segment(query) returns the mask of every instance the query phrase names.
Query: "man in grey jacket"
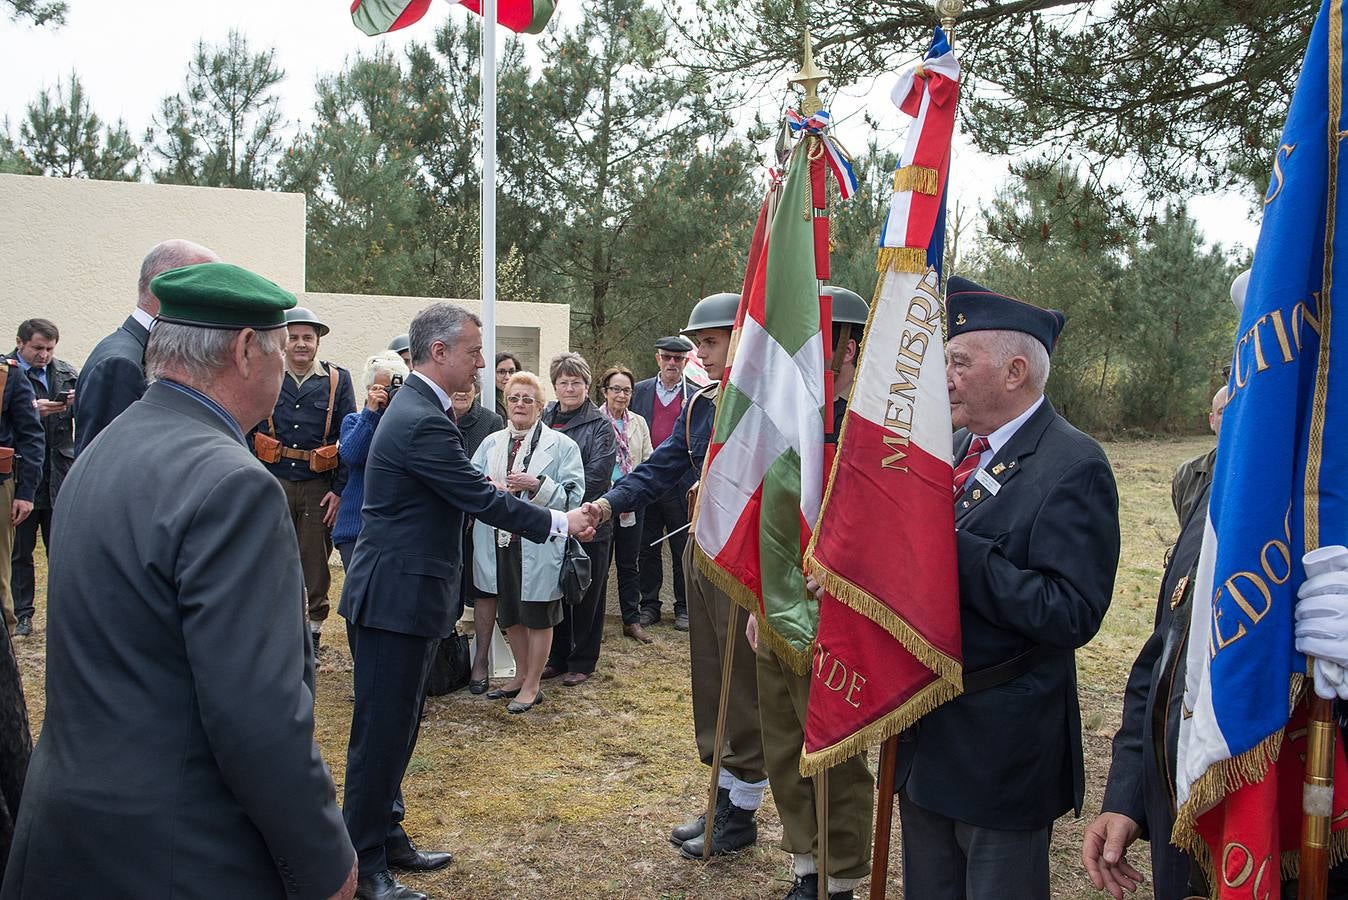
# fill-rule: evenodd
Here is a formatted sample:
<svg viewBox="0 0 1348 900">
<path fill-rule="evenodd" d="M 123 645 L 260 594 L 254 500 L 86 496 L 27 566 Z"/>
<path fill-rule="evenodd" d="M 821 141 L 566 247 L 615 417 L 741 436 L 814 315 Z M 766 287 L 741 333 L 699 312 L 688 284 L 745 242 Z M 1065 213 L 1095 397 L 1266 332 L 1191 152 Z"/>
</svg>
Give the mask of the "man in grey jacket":
<svg viewBox="0 0 1348 900">
<path fill-rule="evenodd" d="M 301 565 L 281 488 L 246 448 L 243 428 L 267 415 L 275 401 L 283 374 L 284 314 L 295 298 L 270 282 L 235 266 L 211 262 L 166 272 L 153 282 L 161 313 L 147 350 L 147 368 L 154 383 L 75 461 L 56 506 L 51 553 L 45 721 L 28 773 L 1 898 L 130 897 L 351 898 L 355 889 L 354 853 L 335 802 L 334 786 L 314 740 L 312 648 L 305 630 Z"/>
</svg>

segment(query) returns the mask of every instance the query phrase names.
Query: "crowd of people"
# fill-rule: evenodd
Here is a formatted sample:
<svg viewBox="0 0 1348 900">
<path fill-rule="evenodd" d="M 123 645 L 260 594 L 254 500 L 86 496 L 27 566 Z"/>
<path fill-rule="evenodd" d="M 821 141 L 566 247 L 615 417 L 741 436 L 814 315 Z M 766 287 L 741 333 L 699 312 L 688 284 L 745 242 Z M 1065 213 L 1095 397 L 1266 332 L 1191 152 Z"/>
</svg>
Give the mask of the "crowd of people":
<svg viewBox="0 0 1348 900">
<path fill-rule="evenodd" d="M 798 771 L 811 680 L 759 640 L 761 626 L 695 564 L 688 517 L 709 448 L 740 295 L 719 292 L 696 302 L 683 332 L 656 343 L 657 376 L 640 382 L 621 364 L 600 374 L 576 352 L 553 357 L 544 380 L 508 352 L 495 356 L 495 410 L 480 403 L 483 338 L 479 319 L 453 303 L 432 303 L 364 366 L 359 410 L 351 372 L 319 356 L 328 326 L 284 289 L 185 240 L 157 245 L 142 263 L 137 309 L 92 352 L 81 372 L 55 358 L 60 332 L 46 319 L 26 319 L 0 372 L 0 500 L 10 513 L 0 531 L 6 623 L 0 642 L 0 900 L 59 896 L 425 899 L 394 875 L 449 867 L 452 853 L 418 848 L 405 829 L 403 786 L 438 651 L 471 605 L 477 646 L 466 688 L 520 716 L 546 701 L 545 682 L 576 688 L 594 677 L 601 650 L 608 572 L 615 566 L 624 636 L 644 645 L 662 616 L 663 549 L 673 556 L 672 625 L 689 634 L 694 739 L 702 765 L 719 764 L 714 808 L 671 829 L 668 840 L 689 860 L 741 851 L 758 841 L 757 811 L 771 790 L 794 880 L 786 900 L 849 900 L 870 869 L 875 781 L 863 755 L 832 769 L 828 780 L 827 867 L 821 872 L 816 784 Z M 1104 450 L 1057 413 L 1043 392 L 1065 317 L 954 276 L 947 282 L 947 358 L 965 691 L 903 734 L 895 768 L 906 896 L 924 899 L 1049 898 L 1049 844 L 1055 819 L 1083 809 L 1085 777 L 1074 651 L 1092 640 L 1110 604 L 1120 547 L 1117 487 Z M 1174 754 L 1150 752 L 1157 725 L 1178 716 L 1183 669 L 1167 636 L 1184 629 L 1214 459 L 1205 455 L 1180 468 L 1173 493 L 1182 532 L 1162 579 L 1155 630 L 1132 669 L 1102 813 L 1087 829 L 1081 859 L 1094 884 L 1118 898 L 1141 881 L 1125 852 L 1138 837 L 1150 838 L 1158 899 L 1173 900 L 1207 889 L 1193 861 L 1163 839 L 1173 818 Z M 341 805 L 314 736 L 313 683 L 330 604 L 329 559 L 335 547 L 346 575 L 338 604 L 353 662 L 354 701 Z M 34 751 L 11 639 L 34 631 L 34 549 L 40 535 L 48 553 L 45 722 Z M 828 343 L 835 422 L 845 416 L 870 309 L 857 293 L 827 285 L 834 320 Z M 517 662 L 513 677 L 492 685 L 490 647 L 501 629 Z M 694 386 L 683 372 L 693 351 L 712 383 Z M 566 580 L 581 555 L 590 563 L 588 584 Z M 1317 656 L 1336 662 L 1332 648 L 1317 631 Z M 1213 397 L 1214 433 L 1227 395 Z"/>
</svg>

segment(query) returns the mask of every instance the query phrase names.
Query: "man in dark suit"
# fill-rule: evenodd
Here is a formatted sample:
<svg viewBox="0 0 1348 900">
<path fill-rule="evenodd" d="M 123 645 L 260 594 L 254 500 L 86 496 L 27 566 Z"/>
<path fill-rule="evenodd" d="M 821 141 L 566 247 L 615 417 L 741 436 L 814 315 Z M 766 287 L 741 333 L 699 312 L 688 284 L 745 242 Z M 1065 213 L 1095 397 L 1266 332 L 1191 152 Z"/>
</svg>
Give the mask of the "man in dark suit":
<svg viewBox="0 0 1348 900">
<path fill-rule="evenodd" d="M 338 612 L 348 620 L 348 639 L 353 653 L 355 701 L 348 752 L 343 813 L 359 858 L 358 897 L 374 900 L 424 900 L 425 895 L 402 886 L 390 873 L 390 867 L 414 872 L 440 868 L 452 862 L 451 854 L 417 851 L 402 827 L 401 781 L 415 745 L 428 668 L 439 640 L 454 632 L 461 565 L 461 543 L 446 536 L 461 534 L 465 514 L 538 543 L 572 533 L 589 536 L 591 509 L 563 513 L 539 507 L 495 489 L 470 463 L 450 413 L 450 393 L 471 390 L 476 371 L 484 366 L 480 321 L 458 306 L 438 302 L 421 311 L 408 329 L 414 370 L 386 409 L 367 456 L 362 527 L 347 572 Z"/>
<path fill-rule="evenodd" d="M 45 437 L 36 407 L 33 389 L 16 360 L 0 357 L 0 560 L 8 559 L 12 553 L 15 531 L 33 512 L 35 493 L 41 474 Z M 16 622 L 10 584 L 10 566 L 0 566 L 0 606 L 6 631 L 13 634 Z"/>
<path fill-rule="evenodd" d="M 213 251 L 188 241 L 174 239 L 157 244 L 147 255 L 141 264 L 136 308 L 120 327 L 100 341 L 86 359 L 82 371 L 79 396 L 75 409 L 76 429 L 75 453 L 77 457 L 113 419 L 143 395 L 147 384 L 144 369 L 144 358 L 148 337 L 160 305 L 151 288 L 153 279 L 167 270 L 200 263 L 218 261 L 218 256 Z"/>
<path fill-rule="evenodd" d="M 350 898 L 355 890 L 354 854 L 336 806 L 334 786 L 314 740 L 312 651 L 303 627 L 301 569 L 281 488 L 247 449 L 242 425 L 267 415 L 279 390 L 283 370 L 284 312 L 296 299 L 270 282 L 235 266 L 212 263 L 169 271 L 153 281 L 163 307 L 146 356 L 153 384 L 73 465 L 57 505 L 51 553 L 45 721 L 28 773 L 1 899 L 88 897 Z"/>
<path fill-rule="evenodd" d="M 58 326 L 46 319 L 29 319 L 20 324 L 17 331 L 16 349 L 10 356 L 27 377 L 35 395 L 35 406 L 44 428 L 45 450 L 40 479 L 36 487 L 33 511 L 16 529 L 11 560 L 11 584 L 17 623 L 15 634 L 22 637 L 31 634 L 35 602 L 35 575 L 34 556 L 39 532 L 45 548 L 50 548 L 52 511 L 62 482 L 74 459 L 74 436 L 72 406 L 77 375 L 76 368 L 54 355 L 59 336 Z"/>
<path fill-rule="evenodd" d="M 955 433 L 955 494 L 958 572 L 966 692 L 930 713 L 901 740 L 897 768 L 907 893 L 928 900 L 1016 897 L 1049 900 L 1049 835 L 1055 818 L 1083 804 L 1084 776 L 1074 651 L 1095 636 L 1110 602 L 1120 546 L 1117 491 L 1109 463 L 1098 443 L 1065 422 L 1043 395 L 1051 352 L 1064 322 L 1063 315 L 1000 295 L 956 276 L 948 282 L 947 378 Z"/>
<path fill-rule="evenodd" d="M 641 603 L 640 625 L 645 628 L 661 620 L 660 594 L 663 583 L 662 552 L 668 543 L 672 568 L 674 625 L 679 630 L 688 631 L 688 621 L 685 583 L 681 564 L 687 539 L 687 492 L 697 479 L 697 474 L 690 472 L 681 477 L 677 484 L 644 507 L 639 568 Z M 636 383 L 629 409 L 646 419 L 651 432 L 652 447 L 656 448 L 669 438 L 682 418 L 683 410 L 698 389 L 683 377 L 693 345 L 689 339 L 680 335 L 659 338 L 655 345 L 658 375 Z"/>
</svg>

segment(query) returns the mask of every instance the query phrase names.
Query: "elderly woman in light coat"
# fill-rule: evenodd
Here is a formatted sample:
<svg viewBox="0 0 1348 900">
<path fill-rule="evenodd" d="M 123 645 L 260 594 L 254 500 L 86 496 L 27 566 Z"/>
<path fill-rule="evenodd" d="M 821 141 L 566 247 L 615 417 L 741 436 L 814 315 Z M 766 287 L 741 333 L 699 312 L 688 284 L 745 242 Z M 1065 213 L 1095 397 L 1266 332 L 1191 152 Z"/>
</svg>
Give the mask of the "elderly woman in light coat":
<svg viewBox="0 0 1348 900">
<path fill-rule="evenodd" d="M 479 596 L 495 596 L 497 621 L 506 630 L 517 665 L 515 678 L 485 695 L 490 699 L 510 698 L 509 713 L 524 713 L 543 699 L 539 681 L 551 647 L 554 628 L 563 618 L 559 581 L 565 545 L 561 540 L 535 544 L 477 521 L 473 529 L 474 584 Z M 565 512 L 580 506 L 585 488 L 585 471 L 577 443 L 539 421 L 543 406 L 543 385 L 536 375 L 517 371 L 506 384 L 505 394 L 508 417 L 506 428 L 487 437 L 473 455 L 472 463 L 499 487 L 540 505 Z"/>
</svg>

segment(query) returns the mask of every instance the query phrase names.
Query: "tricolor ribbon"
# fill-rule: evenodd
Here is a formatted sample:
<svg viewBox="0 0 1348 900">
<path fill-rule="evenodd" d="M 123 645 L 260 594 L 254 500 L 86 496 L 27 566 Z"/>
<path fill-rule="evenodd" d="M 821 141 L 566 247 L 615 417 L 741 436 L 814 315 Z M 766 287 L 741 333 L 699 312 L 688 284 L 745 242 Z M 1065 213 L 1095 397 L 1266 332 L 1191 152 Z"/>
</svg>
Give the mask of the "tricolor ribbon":
<svg viewBox="0 0 1348 900">
<path fill-rule="evenodd" d="M 796 110 L 788 108 L 786 115 L 787 124 L 793 136 L 803 134 L 820 138 L 824 148 L 826 164 L 833 174 L 842 200 L 849 200 L 858 190 L 859 182 L 851 164 L 850 156 L 835 139 L 824 134 L 831 122 L 831 117 L 828 111 L 822 109 L 806 117 Z"/>
</svg>

